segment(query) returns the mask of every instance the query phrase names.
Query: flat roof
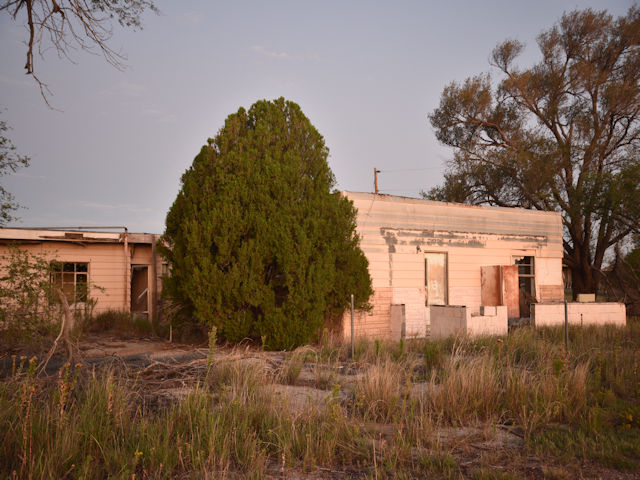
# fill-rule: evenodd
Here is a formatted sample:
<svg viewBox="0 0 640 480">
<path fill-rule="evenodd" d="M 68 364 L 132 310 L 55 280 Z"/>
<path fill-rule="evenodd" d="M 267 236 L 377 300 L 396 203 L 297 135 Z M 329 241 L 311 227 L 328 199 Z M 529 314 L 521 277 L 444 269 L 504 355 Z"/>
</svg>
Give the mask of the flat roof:
<svg viewBox="0 0 640 480">
<path fill-rule="evenodd" d="M 559 216 L 560 212 L 540 210 L 521 208 L 523 207 L 508 207 L 484 205 L 477 205 L 454 202 L 447 202 L 431 200 L 414 197 L 410 197 L 386 194 L 377 194 L 369 192 L 356 192 L 344 190 L 340 192 L 348 198 L 355 199 L 367 199 L 379 201 L 400 202 L 415 204 L 441 206 L 445 205 L 473 209 L 494 210 L 514 212 L 514 211 L 545 215 Z"/>
<path fill-rule="evenodd" d="M 135 243 L 152 244 L 161 234 L 140 233 L 128 232 L 126 227 L 51 227 L 35 228 L 19 227 L 17 228 L 0 228 L 0 243 L 5 244 L 16 242 L 29 243 L 50 242 L 84 243 L 122 243 L 126 232 L 128 243 Z M 122 231 L 105 231 L 105 230 L 118 229 Z"/>
</svg>

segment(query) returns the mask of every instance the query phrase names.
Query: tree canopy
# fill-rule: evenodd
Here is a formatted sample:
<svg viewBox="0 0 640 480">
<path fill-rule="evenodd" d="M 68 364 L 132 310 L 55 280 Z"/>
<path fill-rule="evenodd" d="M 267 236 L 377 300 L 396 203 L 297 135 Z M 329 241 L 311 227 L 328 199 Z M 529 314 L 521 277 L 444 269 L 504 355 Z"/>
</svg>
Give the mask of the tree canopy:
<svg viewBox="0 0 640 480">
<path fill-rule="evenodd" d="M 290 348 L 311 341 L 328 318 L 339 316 L 348 305 L 350 294 L 355 294 L 356 306 L 364 306 L 372 292 L 367 261 L 359 246 L 359 239 L 355 231 L 355 209 L 351 202 L 334 189 L 335 180 L 327 162 L 328 150 L 322 137 L 295 103 L 280 98 L 274 101 L 259 100 L 248 111 L 242 108 L 227 118 L 223 127 L 196 156 L 191 167 L 183 174 L 181 189 L 167 216 L 163 253 L 170 263 L 171 273 L 165 283 L 166 291 L 174 301 L 201 322 L 214 326 L 223 338 L 234 341 L 246 338 L 260 339 L 270 348 Z"/>
<path fill-rule="evenodd" d="M 557 211 L 561 212 L 564 226 L 564 262 L 571 269 L 574 294 L 597 292 L 606 251 L 640 229 L 640 10 L 634 5 L 626 15 L 615 19 L 604 11 L 582 10 L 564 14 L 557 23 L 536 38 L 542 59 L 528 68 L 518 67 L 515 62 L 524 47 L 518 40 L 508 40 L 494 48 L 490 61 L 499 73 L 499 80 L 484 74 L 449 84 L 443 91 L 439 105 L 429 117 L 439 141 L 455 149 L 442 185 L 423 195 L 433 199 Z"/>
</svg>

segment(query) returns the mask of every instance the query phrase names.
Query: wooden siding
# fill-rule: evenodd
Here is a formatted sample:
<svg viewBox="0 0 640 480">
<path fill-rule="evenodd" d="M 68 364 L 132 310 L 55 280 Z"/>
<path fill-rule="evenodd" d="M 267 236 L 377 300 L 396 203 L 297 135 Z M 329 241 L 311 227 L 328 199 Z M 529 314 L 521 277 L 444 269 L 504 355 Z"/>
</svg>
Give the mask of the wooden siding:
<svg viewBox="0 0 640 480">
<path fill-rule="evenodd" d="M 535 256 L 535 292 L 557 292 L 557 286 L 562 285 L 561 266 L 563 252 L 561 216 L 557 213 L 504 208 L 472 206 L 365 193 L 343 192 L 354 204 L 358 211 L 357 226 L 361 247 L 369 261 L 369 269 L 375 293 L 371 300 L 373 310 L 359 317 L 356 332 L 371 337 L 385 337 L 389 335 L 390 304 L 405 304 L 407 336 L 424 336 L 428 330 L 429 314 L 425 305 L 425 285 L 424 252 L 446 252 L 448 260 L 447 270 L 448 304 L 465 306 L 476 315 L 481 305 L 481 266 L 513 265 L 515 257 Z M 389 302 L 385 307 L 379 302 Z"/>
<path fill-rule="evenodd" d="M 21 249 L 34 254 L 42 255 L 47 259 L 67 262 L 88 263 L 88 280 L 91 287 L 90 296 L 97 301 L 94 312 L 98 313 L 111 309 L 128 311 L 130 307 L 128 293 L 130 277 L 126 275 L 127 265 L 149 265 L 149 287 L 153 285 L 152 270 L 153 257 L 151 243 L 134 243 L 135 241 L 150 242 L 158 235 L 132 233 L 128 235 L 130 260 L 126 261 L 124 245 L 121 241 L 121 233 L 83 232 L 85 236 L 83 241 L 71 242 L 65 239 L 64 232 L 15 229 L 0 229 L 0 256 L 6 255 L 12 242 Z M 162 260 L 158 255 L 156 259 L 157 292 L 154 298 L 159 298 L 161 283 Z M 55 237 L 60 237 L 59 242 Z"/>
</svg>

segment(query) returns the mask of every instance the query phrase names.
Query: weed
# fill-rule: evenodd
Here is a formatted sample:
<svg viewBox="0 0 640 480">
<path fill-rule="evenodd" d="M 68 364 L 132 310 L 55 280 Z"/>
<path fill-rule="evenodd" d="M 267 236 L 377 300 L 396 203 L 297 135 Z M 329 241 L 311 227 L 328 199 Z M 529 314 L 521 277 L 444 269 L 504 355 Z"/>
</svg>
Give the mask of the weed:
<svg viewBox="0 0 640 480">
<path fill-rule="evenodd" d="M 356 406 L 366 420 L 386 422 L 394 418 L 400 405 L 401 383 L 404 375 L 400 365 L 387 359 L 369 366 L 362 380 L 356 383 L 354 393 L 356 400 Z"/>
<path fill-rule="evenodd" d="M 425 365 L 428 370 L 432 370 L 441 366 L 442 358 L 441 344 L 436 342 L 427 342 L 424 347 L 423 352 Z"/>
<path fill-rule="evenodd" d="M 107 310 L 97 314 L 93 319 L 90 319 L 85 322 L 83 329 L 92 332 L 109 332 L 120 337 L 126 338 L 134 336 L 147 336 L 152 333 L 153 328 L 146 316 L 135 315 L 130 312 L 119 310 Z"/>
<path fill-rule="evenodd" d="M 283 383 L 291 385 L 295 384 L 302 370 L 306 361 L 317 358 L 315 352 L 309 347 L 300 347 L 288 356 L 282 369 L 279 374 L 280 378 Z"/>
</svg>

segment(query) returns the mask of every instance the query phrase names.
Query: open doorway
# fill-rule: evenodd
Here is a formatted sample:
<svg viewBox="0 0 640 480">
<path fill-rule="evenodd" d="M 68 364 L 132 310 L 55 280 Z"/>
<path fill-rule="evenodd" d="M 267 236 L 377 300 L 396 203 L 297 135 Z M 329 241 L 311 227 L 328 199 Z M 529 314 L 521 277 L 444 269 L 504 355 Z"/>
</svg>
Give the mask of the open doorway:
<svg viewBox="0 0 640 480">
<path fill-rule="evenodd" d="M 524 318 L 530 318 L 530 307 L 532 303 L 536 303 L 535 284 L 535 272 L 534 257 L 531 256 L 514 257 L 514 264 L 518 266 L 519 305 L 520 307 L 520 316 Z"/>
<path fill-rule="evenodd" d="M 143 315 L 148 318 L 148 312 L 149 284 L 148 271 L 149 269 L 147 265 L 131 265 L 131 303 L 130 307 L 131 311 L 134 315 Z"/>
</svg>

